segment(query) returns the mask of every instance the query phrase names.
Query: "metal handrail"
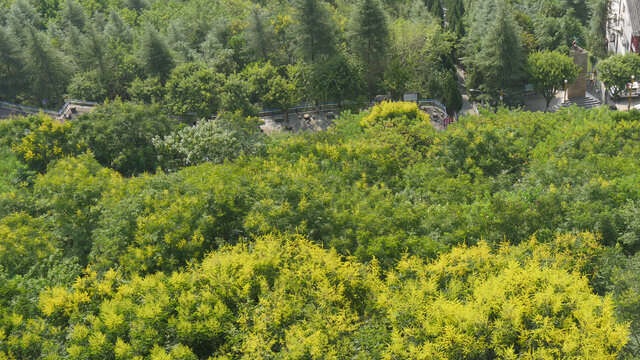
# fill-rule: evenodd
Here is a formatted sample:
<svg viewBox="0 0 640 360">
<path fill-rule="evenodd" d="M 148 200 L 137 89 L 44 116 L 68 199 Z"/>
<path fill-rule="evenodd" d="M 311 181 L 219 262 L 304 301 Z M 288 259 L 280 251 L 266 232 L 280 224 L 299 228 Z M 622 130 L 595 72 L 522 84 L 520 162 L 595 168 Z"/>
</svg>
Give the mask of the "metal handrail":
<svg viewBox="0 0 640 360">
<path fill-rule="evenodd" d="M 44 109 L 21 105 L 0 101 L 0 108 L 17 111 L 27 114 L 36 115 L 41 112 L 50 116 L 57 117 L 61 116 L 70 105 L 86 106 L 90 106 L 94 107 L 98 105 L 96 102 L 88 101 L 76 100 L 70 99 L 72 100 L 67 100 L 60 110 L 58 112 L 51 110 Z"/>
<path fill-rule="evenodd" d="M 66 101 L 59 112 L 60 113 L 62 113 L 64 109 L 70 105 L 89 106 L 97 106 L 96 102 L 80 100 L 77 100 L 71 99 Z"/>
<path fill-rule="evenodd" d="M 0 107 L 4 108 L 8 110 L 14 110 L 19 111 L 23 113 L 35 115 L 41 112 L 50 115 L 57 116 L 59 112 L 52 111 L 50 110 L 37 108 L 28 106 L 20 105 L 2 101 L 0 101 Z"/>
<path fill-rule="evenodd" d="M 447 114 L 447 109 L 445 105 L 434 99 L 422 99 L 424 100 L 419 100 L 418 103 L 420 105 L 426 104 L 434 106 L 439 107 L 441 111 L 443 111 L 444 114 Z"/>
</svg>

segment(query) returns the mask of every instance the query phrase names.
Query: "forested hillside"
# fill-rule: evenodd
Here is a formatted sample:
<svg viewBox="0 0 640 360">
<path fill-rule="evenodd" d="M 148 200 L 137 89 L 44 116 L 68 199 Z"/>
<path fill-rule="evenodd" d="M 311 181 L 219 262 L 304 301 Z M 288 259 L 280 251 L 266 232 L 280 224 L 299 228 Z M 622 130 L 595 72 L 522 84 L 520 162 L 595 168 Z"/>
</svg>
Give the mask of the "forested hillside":
<svg viewBox="0 0 640 360">
<path fill-rule="evenodd" d="M 221 111 L 241 111 L 250 116 L 260 109 L 286 109 L 299 103 L 336 102 L 371 99 L 377 94 L 391 94 L 396 100 L 405 92 L 417 92 L 421 98 L 438 99 L 452 111 L 460 110 L 461 101 L 454 64 L 466 67 L 470 87 L 480 90 L 485 98 L 496 100 L 500 91 L 506 92 L 508 103 L 517 103 L 524 85 L 530 81 L 525 58 L 538 51 L 567 51 L 573 40 L 597 56 L 603 56 L 606 0 L 513 0 L 360 0 L 356 2 L 311 0 L 269 1 L 226 0 L 0 0 L 0 100 L 57 109 L 68 98 L 101 102 L 118 98 L 160 105 L 164 112 L 179 116 L 210 116 Z M 572 77 L 560 74 L 559 81 Z"/>
<path fill-rule="evenodd" d="M 453 123 L 444 132 L 433 129 L 429 116 L 412 103 L 387 102 L 359 111 L 378 94 L 388 94 L 399 100 L 406 91 L 443 102 L 451 113 L 462 108 L 459 74 L 464 74 L 470 94 L 490 105 L 517 106 L 527 83 L 549 103 L 564 83 L 577 77 L 578 69 L 566 54 L 573 41 L 591 51 L 590 65 L 604 57 L 607 0 L 277 0 L 0 0 L 0 101 L 57 109 L 69 98 L 99 102 L 94 112 L 61 123 L 44 114 L 0 120 L 0 359 L 8 359 L 522 359 L 640 359 L 640 113 L 570 108 L 554 113 L 532 113 L 498 107 Z M 344 110 L 326 132 L 263 134 L 257 115 L 261 109 L 287 110 L 298 104 L 332 102 Z M 602 60 L 598 66 L 603 82 L 620 92 L 640 63 L 636 54 Z"/>
<path fill-rule="evenodd" d="M 264 136 L 256 127 L 257 119 L 233 115 L 187 127 L 159 113 L 159 107 L 112 102 L 72 122 L 58 123 L 41 116 L 0 121 L 0 271 L 0 358 L 155 359 L 310 358 L 411 359 L 568 358 L 611 359 L 637 356 L 640 315 L 640 215 L 640 114 L 571 108 L 554 114 L 500 111 L 467 118 L 438 133 L 429 124 L 429 119 L 412 103 L 385 103 L 360 114 L 344 113 L 327 133 Z"/>
</svg>

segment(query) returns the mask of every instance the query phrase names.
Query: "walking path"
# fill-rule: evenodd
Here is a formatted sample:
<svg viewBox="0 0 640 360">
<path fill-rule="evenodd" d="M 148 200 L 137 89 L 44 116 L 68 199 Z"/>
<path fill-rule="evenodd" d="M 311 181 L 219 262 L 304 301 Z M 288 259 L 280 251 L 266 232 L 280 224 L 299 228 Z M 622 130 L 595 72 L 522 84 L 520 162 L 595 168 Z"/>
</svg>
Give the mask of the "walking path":
<svg viewBox="0 0 640 360">
<path fill-rule="evenodd" d="M 479 113 L 474 106 L 469 100 L 469 95 L 467 94 L 465 82 L 465 75 L 463 70 L 458 67 L 456 67 L 457 72 L 458 88 L 462 96 L 462 107 L 460 111 L 460 116 L 474 115 Z"/>
</svg>

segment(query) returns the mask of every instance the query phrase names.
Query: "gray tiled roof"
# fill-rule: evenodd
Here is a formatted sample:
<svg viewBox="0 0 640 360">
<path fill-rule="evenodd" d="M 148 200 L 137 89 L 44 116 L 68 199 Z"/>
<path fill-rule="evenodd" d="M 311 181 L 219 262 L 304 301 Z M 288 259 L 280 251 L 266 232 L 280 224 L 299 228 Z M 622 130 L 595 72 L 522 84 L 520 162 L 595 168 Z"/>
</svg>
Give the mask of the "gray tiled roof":
<svg viewBox="0 0 640 360">
<path fill-rule="evenodd" d="M 640 0 L 627 0 L 628 5 L 632 31 L 634 36 L 640 36 Z"/>
</svg>

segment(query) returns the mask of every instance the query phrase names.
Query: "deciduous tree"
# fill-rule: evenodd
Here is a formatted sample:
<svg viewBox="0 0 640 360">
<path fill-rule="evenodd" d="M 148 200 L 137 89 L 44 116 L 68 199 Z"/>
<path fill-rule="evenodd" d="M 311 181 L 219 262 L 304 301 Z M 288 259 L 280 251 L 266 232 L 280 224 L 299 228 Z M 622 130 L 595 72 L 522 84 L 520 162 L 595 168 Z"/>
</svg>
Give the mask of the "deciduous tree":
<svg viewBox="0 0 640 360">
<path fill-rule="evenodd" d="M 548 109 L 550 102 L 554 98 L 556 93 L 563 88 L 565 79 L 569 84 L 576 78 L 580 71 L 578 67 L 569 56 L 556 52 L 543 51 L 534 53 L 528 56 L 526 69 L 529 77 L 529 81 L 533 84 L 535 90 L 545 98 L 546 102 L 546 108 Z"/>
<path fill-rule="evenodd" d="M 631 77 L 635 75 L 636 79 L 640 73 L 640 56 L 634 53 L 630 52 L 624 55 L 617 54 L 599 62 L 597 66 L 598 71 L 598 75 L 601 80 L 612 93 L 614 100 L 618 98 L 621 92 L 627 89 L 628 85 L 631 81 Z"/>
</svg>

